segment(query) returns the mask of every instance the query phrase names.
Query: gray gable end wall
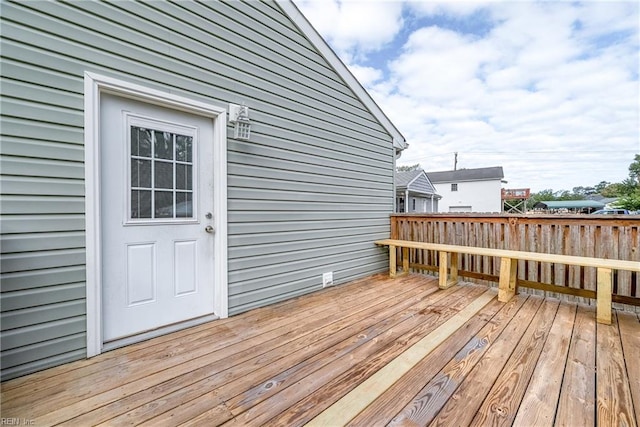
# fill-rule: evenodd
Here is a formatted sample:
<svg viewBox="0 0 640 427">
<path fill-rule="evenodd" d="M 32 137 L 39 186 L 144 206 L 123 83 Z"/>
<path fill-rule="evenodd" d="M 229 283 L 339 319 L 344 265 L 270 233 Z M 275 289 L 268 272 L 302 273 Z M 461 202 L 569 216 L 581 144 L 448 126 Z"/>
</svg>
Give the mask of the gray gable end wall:
<svg viewBox="0 0 640 427">
<path fill-rule="evenodd" d="M 2 241 L 1 348 L 2 380 L 82 358 L 86 355 L 86 310 L 83 75 L 88 71 L 220 106 L 245 103 L 251 108 L 252 132 L 251 141 L 227 140 L 228 162 L 229 309 L 231 315 L 320 289 L 322 273 L 332 271 L 337 284 L 387 269 L 386 254 L 372 243 L 389 235 L 389 214 L 393 212 L 394 139 L 275 2 L 260 1 L 206 2 L 93 2 L 5 1 L 1 2 L 2 70 Z"/>
<path fill-rule="evenodd" d="M 434 194 L 436 191 L 426 174 L 425 170 L 413 170 L 409 171 L 404 171 L 396 173 L 396 187 L 397 191 L 403 191 L 408 190 L 412 192 L 418 192 L 424 194 Z"/>
<path fill-rule="evenodd" d="M 434 194 L 436 191 L 427 178 L 423 172 L 418 177 L 411 182 L 409 186 L 409 190 L 414 192 L 418 192 L 424 194 Z"/>
</svg>

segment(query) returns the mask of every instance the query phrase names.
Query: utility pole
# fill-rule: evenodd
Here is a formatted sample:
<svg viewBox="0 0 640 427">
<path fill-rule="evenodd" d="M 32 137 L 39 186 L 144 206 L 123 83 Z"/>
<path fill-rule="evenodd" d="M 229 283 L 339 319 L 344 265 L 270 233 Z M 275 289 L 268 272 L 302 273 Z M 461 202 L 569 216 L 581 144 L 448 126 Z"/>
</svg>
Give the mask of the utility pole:
<svg viewBox="0 0 640 427">
<path fill-rule="evenodd" d="M 454 152 L 454 166 L 453 170 L 456 171 L 457 169 L 458 152 Z"/>
</svg>

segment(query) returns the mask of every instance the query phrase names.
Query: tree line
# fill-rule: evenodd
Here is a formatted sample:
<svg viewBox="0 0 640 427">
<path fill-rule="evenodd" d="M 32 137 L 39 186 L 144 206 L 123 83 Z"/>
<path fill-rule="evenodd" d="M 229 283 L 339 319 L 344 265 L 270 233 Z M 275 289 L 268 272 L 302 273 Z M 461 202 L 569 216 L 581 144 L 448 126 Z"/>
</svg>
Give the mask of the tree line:
<svg viewBox="0 0 640 427">
<path fill-rule="evenodd" d="M 629 167 L 629 177 L 618 183 L 611 183 L 606 181 L 602 181 L 594 186 L 582 186 L 574 187 L 571 191 L 565 190 L 555 191 L 551 189 L 547 189 L 531 194 L 531 198 L 527 204 L 533 206 L 540 201 L 579 200 L 583 200 L 598 194 L 606 198 L 619 198 L 613 205 L 616 207 L 635 211 L 640 210 L 640 154 L 636 154 L 633 161 Z"/>
</svg>

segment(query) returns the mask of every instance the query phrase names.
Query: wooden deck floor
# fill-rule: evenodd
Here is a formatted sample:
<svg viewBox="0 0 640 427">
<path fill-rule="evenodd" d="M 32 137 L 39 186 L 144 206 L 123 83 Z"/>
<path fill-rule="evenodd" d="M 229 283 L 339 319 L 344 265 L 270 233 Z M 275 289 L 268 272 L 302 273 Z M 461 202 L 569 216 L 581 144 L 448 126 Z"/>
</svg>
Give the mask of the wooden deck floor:
<svg viewBox="0 0 640 427">
<path fill-rule="evenodd" d="M 497 301 L 494 291 L 478 285 L 462 285 L 439 291 L 435 279 L 417 275 L 391 280 L 379 275 L 223 320 L 216 321 L 18 379 L 2 383 L 2 418 L 17 417 L 38 426 L 62 424 L 81 426 L 96 425 L 285 425 L 403 425 L 636 426 L 640 418 L 640 320 L 637 314 L 615 312 L 613 326 L 596 325 L 594 308 L 521 294 L 505 305 Z"/>
</svg>

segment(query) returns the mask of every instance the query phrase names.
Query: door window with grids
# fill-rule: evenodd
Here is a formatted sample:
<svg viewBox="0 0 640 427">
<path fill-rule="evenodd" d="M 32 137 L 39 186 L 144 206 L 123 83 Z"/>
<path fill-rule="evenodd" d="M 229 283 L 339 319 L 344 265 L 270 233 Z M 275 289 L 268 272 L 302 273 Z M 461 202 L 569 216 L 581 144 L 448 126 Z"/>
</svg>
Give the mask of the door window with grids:
<svg viewBox="0 0 640 427">
<path fill-rule="evenodd" d="M 130 169 L 129 204 L 128 220 L 191 220 L 195 219 L 195 158 L 195 129 L 185 128 L 169 128 L 152 123 L 141 123 L 132 120 L 129 124 L 129 151 Z"/>
</svg>

